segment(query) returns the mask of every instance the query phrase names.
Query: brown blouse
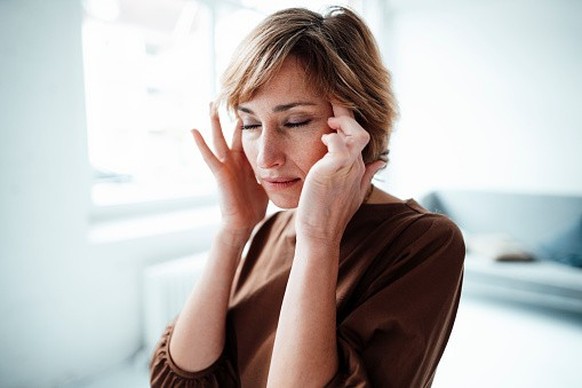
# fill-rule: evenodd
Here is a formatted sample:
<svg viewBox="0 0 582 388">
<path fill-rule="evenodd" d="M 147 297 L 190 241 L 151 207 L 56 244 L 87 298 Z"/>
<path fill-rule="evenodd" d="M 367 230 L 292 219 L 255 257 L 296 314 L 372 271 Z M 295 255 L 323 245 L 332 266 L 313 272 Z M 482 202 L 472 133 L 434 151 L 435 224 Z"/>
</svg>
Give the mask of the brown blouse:
<svg viewBox="0 0 582 388">
<path fill-rule="evenodd" d="M 445 216 L 428 212 L 412 200 L 400 203 L 363 205 L 348 224 L 341 243 L 339 271 L 336 295 L 337 305 L 337 340 L 340 362 L 339 372 L 328 386 L 339 387 L 429 387 L 453 326 L 460 295 L 465 249 L 460 230 Z M 171 323 L 161 339 L 151 361 L 151 382 L 153 387 L 264 387 L 266 383 L 278 318 L 295 249 L 294 211 L 284 211 L 273 215 L 265 221 L 254 236 L 245 259 L 241 263 L 234 282 L 227 322 L 227 343 L 221 357 L 206 370 L 194 373 L 181 370 L 174 364 L 169 353 L 169 341 L 173 327 Z"/>
</svg>

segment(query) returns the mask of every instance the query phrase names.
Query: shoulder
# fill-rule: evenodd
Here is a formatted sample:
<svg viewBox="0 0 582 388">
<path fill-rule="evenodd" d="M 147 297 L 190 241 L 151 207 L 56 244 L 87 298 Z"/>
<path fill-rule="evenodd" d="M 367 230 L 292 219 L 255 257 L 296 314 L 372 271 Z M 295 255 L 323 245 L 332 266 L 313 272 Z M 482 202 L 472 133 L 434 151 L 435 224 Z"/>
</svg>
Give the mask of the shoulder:
<svg viewBox="0 0 582 388">
<path fill-rule="evenodd" d="M 393 216 L 382 227 L 385 240 L 376 241 L 382 248 L 374 263 L 375 268 L 371 269 L 373 281 L 380 288 L 386 287 L 398 279 L 402 281 L 407 278 L 414 283 L 424 284 L 435 292 L 437 288 L 443 292 L 455 290 L 462 276 L 466 251 L 462 233 L 455 223 L 445 215 L 428 211 L 413 200 L 407 200 L 393 212 Z"/>
<path fill-rule="evenodd" d="M 465 255 L 465 246 L 462 234 L 458 226 L 449 218 L 442 214 L 432 212 L 424 208 L 414 200 L 408 200 L 407 205 L 411 211 L 417 214 L 415 221 L 411 223 L 405 234 L 403 236 L 412 243 L 417 244 L 428 250 L 439 252 L 446 251 L 448 257 L 452 259 L 456 258 L 462 261 Z"/>
<path fill-rule="evenodd" d="M 398 225 L 404 225 L 409 232 L 428 233 L 437 237 L 451 236 L 457 239 L 462 239 L 461 231 L 455 223 L 445 215 L 432 212 L 426 209 L 413 199 L 399 200 L 387 203 L 363 205 L 358 212 L 357 215 L 363 219 L 386 223 L 392 229 Z"/>
<path fill-rule="evenodd" d="M 451 280 L 446 284 L 454 285 L 462 275 L 466 253 L 465 243 L 461 232 L 457 225 L 447 216 L 429 211 L 423 208 L 415 201 L 411 201 L 409 205 L 411 209 L 418 214 L 416 218 L 402 234 L 398 245 L 402 253 L 402 265 L 411 269 L 417 267 L 414 273 L 427 273 L 427 276 L 434 278 L 435 276 Z"/>
<path fill-rule="evenodd" d="M 391 257 L 394 253 L 401 258 L 421 258 L 428 259 L 446 256 L 447 261 L 456 261 L 461 265 L 465 256 L 465 247 L 463 237 L 459 228 L 451 219 L 444 215 L 431 212 L 424 208 L 413 199 L 396 201 L 389 203 L 364 205 L 358 212 L 354 222 L 356 229 L 363 228 L 369 231 L 374 230 L 375 240 L 379 240 Z"/>
<path fill-rule="evenodd" d="M 440 239 L 453 240 L 459 243 L 463 242 L 462 234 L 458 226 L 447 216 L 439 213 L 432 212 L 424 208 L 414 200 L 408 200 L 407 205 L 411 211 L 418 214 L 416 221 L 411 226 L 412 230 L 419 232 L 427 233 L 431 236 L 438 240 Z"/>
</svg>

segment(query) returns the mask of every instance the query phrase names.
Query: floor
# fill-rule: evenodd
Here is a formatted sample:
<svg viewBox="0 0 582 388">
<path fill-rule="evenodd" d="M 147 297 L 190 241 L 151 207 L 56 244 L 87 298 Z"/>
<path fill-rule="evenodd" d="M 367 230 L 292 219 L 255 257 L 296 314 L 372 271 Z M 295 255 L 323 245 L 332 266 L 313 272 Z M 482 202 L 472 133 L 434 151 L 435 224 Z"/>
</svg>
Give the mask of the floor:
<svg viewBox="0 0 582 388">
<path fill-rule="evenodd" d="M 532 310 L 518 306 L 501 303 L 477 297 L 466 296 L 462 300 L 454 330 L 436 375 L 433 388 L 506 388 L 582 387 L 582 374 L 580 370 L 582 355 L 582 318 L 578 316 L 567 316 L 554 312 Z M 148 387 L 147 357 L 143 355 L 129 365 L 121 366 L 98 379 L 68 386 L 65 388 L 137 388 Z"/>
<path fill-rule="evenodd" d="M 461 387 L 484 388 L 503 388 L 582 387 L 582 374 L 580 369 L 582 357 L 582 317 L 578 315 L 561 313 L 557 311 L 537 310 L 476 297 L 465 297 L 461 304 L 452 336 L 438 369 L 433 388 L 452 388 Z"/>
</svg>

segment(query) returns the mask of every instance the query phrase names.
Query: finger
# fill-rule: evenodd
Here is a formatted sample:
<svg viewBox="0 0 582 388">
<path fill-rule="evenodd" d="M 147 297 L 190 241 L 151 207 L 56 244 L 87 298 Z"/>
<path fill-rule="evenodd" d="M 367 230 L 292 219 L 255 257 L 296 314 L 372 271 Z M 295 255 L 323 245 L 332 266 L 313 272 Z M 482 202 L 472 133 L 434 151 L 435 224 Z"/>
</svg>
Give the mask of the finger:
<svg viewBox="0 0 582 388">
<path fill-rule="evenodd" d="M 335 117 L 339 117 L 344 116 L 349 117 L 353 119 L 354 117 L 353 111 L 345 107 L 340 105 L 336 102 L 331 103 L 334 116 Z"/>
<path fill-rule="evenodd" d="M 342 136 L 336 133 L 329 133 L 331 134 L 326 134 L 322 136 L 322 141 L 326 146 L 328 150 L 328 153 L 334 155 L 332 156 L 344 157 L 348 158 L 350 155 L 350 149 L 348 148 L 346 143 Z"/>
<path fill-rule="evenodd" d="M 339 134 L 345 137 L 346 141 L 350 146 L 354 145 L 357 150 L 360 151 L 367 145 L 370 139 L 369 133 L 365 130 L 353 119 L 346 116 L 342 116 L 340 117 L 332 117 L 328 119 L 328 124 L 331 128 L 336 130 Z"/>
<path fill-rule="evenodd" d="M 242 145 L 242 123 L 241 119 L 237 119 L 232 139 L 232 150 L 235 151 L 241 151 L 243 150 Z"/>
<path fill-rule="evenodd" d="M 354 119 L 354 115 L 352 111 L 346 107 L 341 105 L 337 101 L 332 101 L 331 104 L 332 105 L 333 117 L 338 118 L 344 117 Z M 336 126 L 332 128 L 339 132 L 343 134 L 343 128 L 341 124 L 344 121 L 340 120 L 332 120 L 332 122 L 336 123 Z"/>
<path fill-rule="evenodd" d="M 328 125 L 334 129 L 341 129 L 346 136 L 351 136 L 362 135 L 366 136 L 368 133 L 354 118 L 350 117 L 343 115 L 345 116 L 331 117 L 328 120 Z"/>
<path fill-rule="evenodd" d="M 229 149 L 224 137 L 221 126 L 217 108 L 215 104 L 211 102 L 210 107 L 210 118 L 212 130 L 212 137 L 215 150 L 217 155 L 220 159 L 224 159 L 228 153 Z"/>
<path fill-rule="evenodd" d="M 355 137 L 349 141 L 352 141 L 356 140 L 359 145 L 363 147 L 369 140 L 369 133 L 363 129 L 355 119 L 354 112 L 350 109 L 335 102 L 332 102 L 332 109 L 335 116 L 328 121 L 331 127 L 339 132 L 341 132 L 348 137 Z"/>
<path fill-rule="evenodd" d="M 199 131 L 195 129 L 191 131 L 194 138 L 196 144 L 205 162 L 211 170 L 213 172 L 217 171 L 221 167 L 222 163 L 214 154 L 207 144 Z"/>
</svg>

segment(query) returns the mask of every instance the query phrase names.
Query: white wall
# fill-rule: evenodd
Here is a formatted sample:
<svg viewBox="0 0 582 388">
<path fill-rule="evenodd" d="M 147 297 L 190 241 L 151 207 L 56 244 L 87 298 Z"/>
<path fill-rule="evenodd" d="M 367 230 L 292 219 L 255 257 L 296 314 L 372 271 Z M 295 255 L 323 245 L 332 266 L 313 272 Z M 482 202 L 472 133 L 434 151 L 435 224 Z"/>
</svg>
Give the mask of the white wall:
<svg viewBox="0 0 582 388">
<path fill-rule="evenodd" d="M 143 264 L 195 251 L 192 234 L 187 231 L 159 237 L 108 244 L 91 244 L 88 240 L 90 225 L 90 173 L 87 157 L 81 42 L 81 0 L 2 0 L 0 7 L 0 183 L 0 387 L 33 387 L 56 386 L 108 368 L 131 356 L 141 346 L 140 274 Z"/>
<path fill-rule="evenodd" d="M 415 196 L 435 188 L 469 188 L 523 192 L 582 193 L 582 116 L 578 113 L 582 94 L 582 50 L 580 38 L 582 34 L 582 2 L 569 0 L 451 1 L 437 2 L 417 1 L 393 1 L 390 31 L 395 33 L 386 50 L 387 62 L 392 65 L 401 111 L 401 118 L 392 140 L 391 164 L 384 176 L 384 186 L 404 197 Z"/>
<path fill-rule="evenodd" d="M 2 82 L 0 88 L 0 126 L 2 133 L 0 148 L 2 186 L 0 190 L 1 215 L 0 326 L 1 347 L 0 360 L 0 386 L 41 386 L 56 383 L 76 373 L 91 369 L 86 363 L 96 361 L 92 350 L 102 335 L 97 323 L 99 310 L 94 308 L 96 297 L 90 275 L 91 270 L 84 242 L 87 230 L 88 188 L 88 173 L 86 159 L 84 111 L 80 39 L 80 7 L 77 1 L 14 1 L 0 1 L 0 49 Z"/>
</svg>

